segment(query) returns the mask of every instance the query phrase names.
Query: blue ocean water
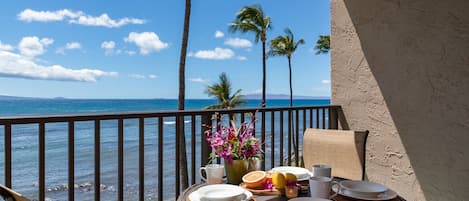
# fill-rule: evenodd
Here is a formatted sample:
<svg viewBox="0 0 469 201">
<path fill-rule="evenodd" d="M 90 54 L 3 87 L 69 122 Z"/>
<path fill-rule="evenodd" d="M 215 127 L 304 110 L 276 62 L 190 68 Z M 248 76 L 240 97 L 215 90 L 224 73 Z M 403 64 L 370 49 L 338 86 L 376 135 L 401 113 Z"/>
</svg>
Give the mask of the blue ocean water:
<svg viewBox="0 0 469 201">
<path fill-rule="evenodd" d="M 177 100 L 165 99 L 128 100 L 120 99 L 101 100 L 69 99 L 32 99 L 30 100 L 0 100 L 0 117 L 13 116 L 47 115 L 68 114 L 131 112 L 137 111 L 145 112 L 154 111 L 177 110 Z M 12 168 L 13 188 L 28 197 L 34 199 L 38 197 L 38 125 L 14 125 L 12 129 Z M 67 200 L 68 156 L 67 123 L 48 123 L 46 127 L 46 196 L 48 200 Z M 93 200 L 94 162 L 94 131 L 93 122 L 76 122 L 75 127 L 75 200 Z M 101 192 L 102 200 L 116 200 L 117 174 L 117 120 L 110 120 L 101 122 Z M 138 120 L 124 120 L 124 190 L 125 200 L 135 200 L 138 194 Z M 158 143 L 156 119 L 145 119 L 145 196 L 147 200 L 157 200 L 157 153 Z M 164 200 L 174 200 L 174 178 L 175 172 L 174 119 L 166 118 L 164 122 L 164 136 L 163 140 L 164 152 Z M 186 100 L 186 109 L 200 109 L 217 102 L 214 100 Z M 330 100 L 295 100 L 294 106 L 326 105 L 330 104 Z M 268 100 L 267 107 L 288 106 L 290 100 Z M 0 157 L 0 181 L 4 180 L 4 158 Z M 261 100 L 248 100 L 248 104 L 242 107 L 258 107 Z M 190 139 L 190 121 L 187 120 L 186 133 L 187 139 Z M 4 141 L 0 140 L 0 156 L 4 155 Z M 0 125 L 0 139 L 4 138 L 4 129 Z M 270 122 L 266 122 L 266 132 L 270 132 Z M 200 137 L 196 137 L 196 144 L 200 144 Z M 196 157 L 196 164 L 199 164 L 200 157 Z M 200 125 L 200 119 L 196 119 L 196 125 Z M 196 155 L 201 150 L 197 146 Z M 278 139 L 275 144 L 277 148 Z M 278 120 L 278 114 L 275 119 Z"/>
</svg>

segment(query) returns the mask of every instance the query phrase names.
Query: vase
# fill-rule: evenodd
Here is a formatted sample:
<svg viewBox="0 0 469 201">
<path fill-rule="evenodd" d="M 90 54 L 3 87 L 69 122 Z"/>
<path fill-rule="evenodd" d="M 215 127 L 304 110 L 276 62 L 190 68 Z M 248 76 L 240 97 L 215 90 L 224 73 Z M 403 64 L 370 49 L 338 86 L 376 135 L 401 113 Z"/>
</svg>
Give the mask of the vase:
<svg viewBox="0 0 469 201">
<path fill-rule="evenodd" d="M 231 164 L 226 161 L 225 162 L 225 170 L 227 178 L 227 183 L 237 185 L 241 183 L 242 182 L 242 178 L 246 173 L 248 166 L 249 165 L 248 160 L 232 160 Z"/>
<path fill-rule="evenodd" d="M 231 164 L 226 161 L 225 162 L 225 170 L 227 178 L 227 183 L 237 185 L 241 183 L 242 181 L 242 177 L 247 173 L 251 171 L 260 170 L 261 168 L 261 160 L 257 159 L 243 159 L 239 160 L 232 160 Z"/>
</svg>

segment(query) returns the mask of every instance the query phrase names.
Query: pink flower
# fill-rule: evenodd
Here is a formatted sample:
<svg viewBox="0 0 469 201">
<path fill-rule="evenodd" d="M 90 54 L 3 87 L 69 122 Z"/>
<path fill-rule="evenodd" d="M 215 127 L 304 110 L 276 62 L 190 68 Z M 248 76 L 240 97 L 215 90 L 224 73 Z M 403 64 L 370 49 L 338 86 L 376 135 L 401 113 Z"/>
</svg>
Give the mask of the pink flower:
<svg viewBox="0 0 469 201">
<path fill-rule="evenodd" d="M 208 130 L 204 132 L 206 136 L 207 141 L 214 151 L 214 157 L 220 157 L 225 159 L 229 163 L 236 159 L 247 159 L 260 156 L 259 154 L 262 153 L 259 140 L 253 137 L 254 129 L 253 124 L 255 120 L 254 118 L 250 124 L 245 123 L 245 122 L 241 124 L 238 130 L 232 126 L 228 127 L 220 124 L 218 125 L 220 129 L 216 131 L 212 131 L 213 127 L 208 127 Z"/>
</svg>

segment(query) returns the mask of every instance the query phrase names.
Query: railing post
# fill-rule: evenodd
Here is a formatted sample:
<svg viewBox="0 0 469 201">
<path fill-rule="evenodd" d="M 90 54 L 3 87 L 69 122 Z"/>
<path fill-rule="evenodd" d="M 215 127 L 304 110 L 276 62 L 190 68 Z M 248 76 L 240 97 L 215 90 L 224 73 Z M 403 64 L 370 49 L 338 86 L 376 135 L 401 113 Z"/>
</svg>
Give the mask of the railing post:
<svg viewBox="0 0 469 201">
<path fill-rule="evenodd" d="M 338 108 L 336 107 L 330 107 L 329 110 L 329 129 L 336 129 L 337 131 L 338 127 Z"/>
<path fill-rule="evenodd" d="M 211 152 L 211 149 L 206 140 L 205 132 L 206 130 L 211 128 L 212 125 L 211 114 L 206 114 L 201 116 L 202 120 L 201 118 L 201 166 L 203 166 L 209 162 L 209 156 Z"/>
</svg>

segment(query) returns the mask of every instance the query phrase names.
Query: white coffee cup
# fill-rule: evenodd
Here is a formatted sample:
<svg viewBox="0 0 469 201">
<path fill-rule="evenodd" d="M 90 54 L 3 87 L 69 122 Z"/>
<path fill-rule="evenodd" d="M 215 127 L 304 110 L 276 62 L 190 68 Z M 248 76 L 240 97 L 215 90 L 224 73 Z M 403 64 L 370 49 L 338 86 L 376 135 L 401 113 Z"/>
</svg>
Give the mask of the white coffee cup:
<svg viewBox="0 0 469 201">
<path fill-rule="evenodd" d="M 314 164 L 312 168 L 312 173 L 314 177 L 331 177 L 331 166 L 322 164 Z"/>
<path fill-rule="evenodd" d="M 222 182 L 224 170 L 224 166 L 219 164 L 209 164 L 204 167 L 199 168 L 199 172 L 201 179 L 209 184 L 221 184 Z M 206 177 L 203 176 L 202 171 L 205 171 L 206 173 Z"/>
<path fill-rule="evenodd" d="M 340 186 L 338 182 L 336 181 L 332 181 L 332 178 L 328 177 L 324 177 L 318 176 L 320 177 L 314 177 L 314 176 L 309 179 L 310 196 L 316 198 L 322 198 L 329 199 L 336 196 L 338 194 L 336 193 L 331 196 L 330 194 L 332 189 L 332 185 L 337 185 L 338 190 L 336 191 L 339 192 L 340 190 Z"/>
</svg>

